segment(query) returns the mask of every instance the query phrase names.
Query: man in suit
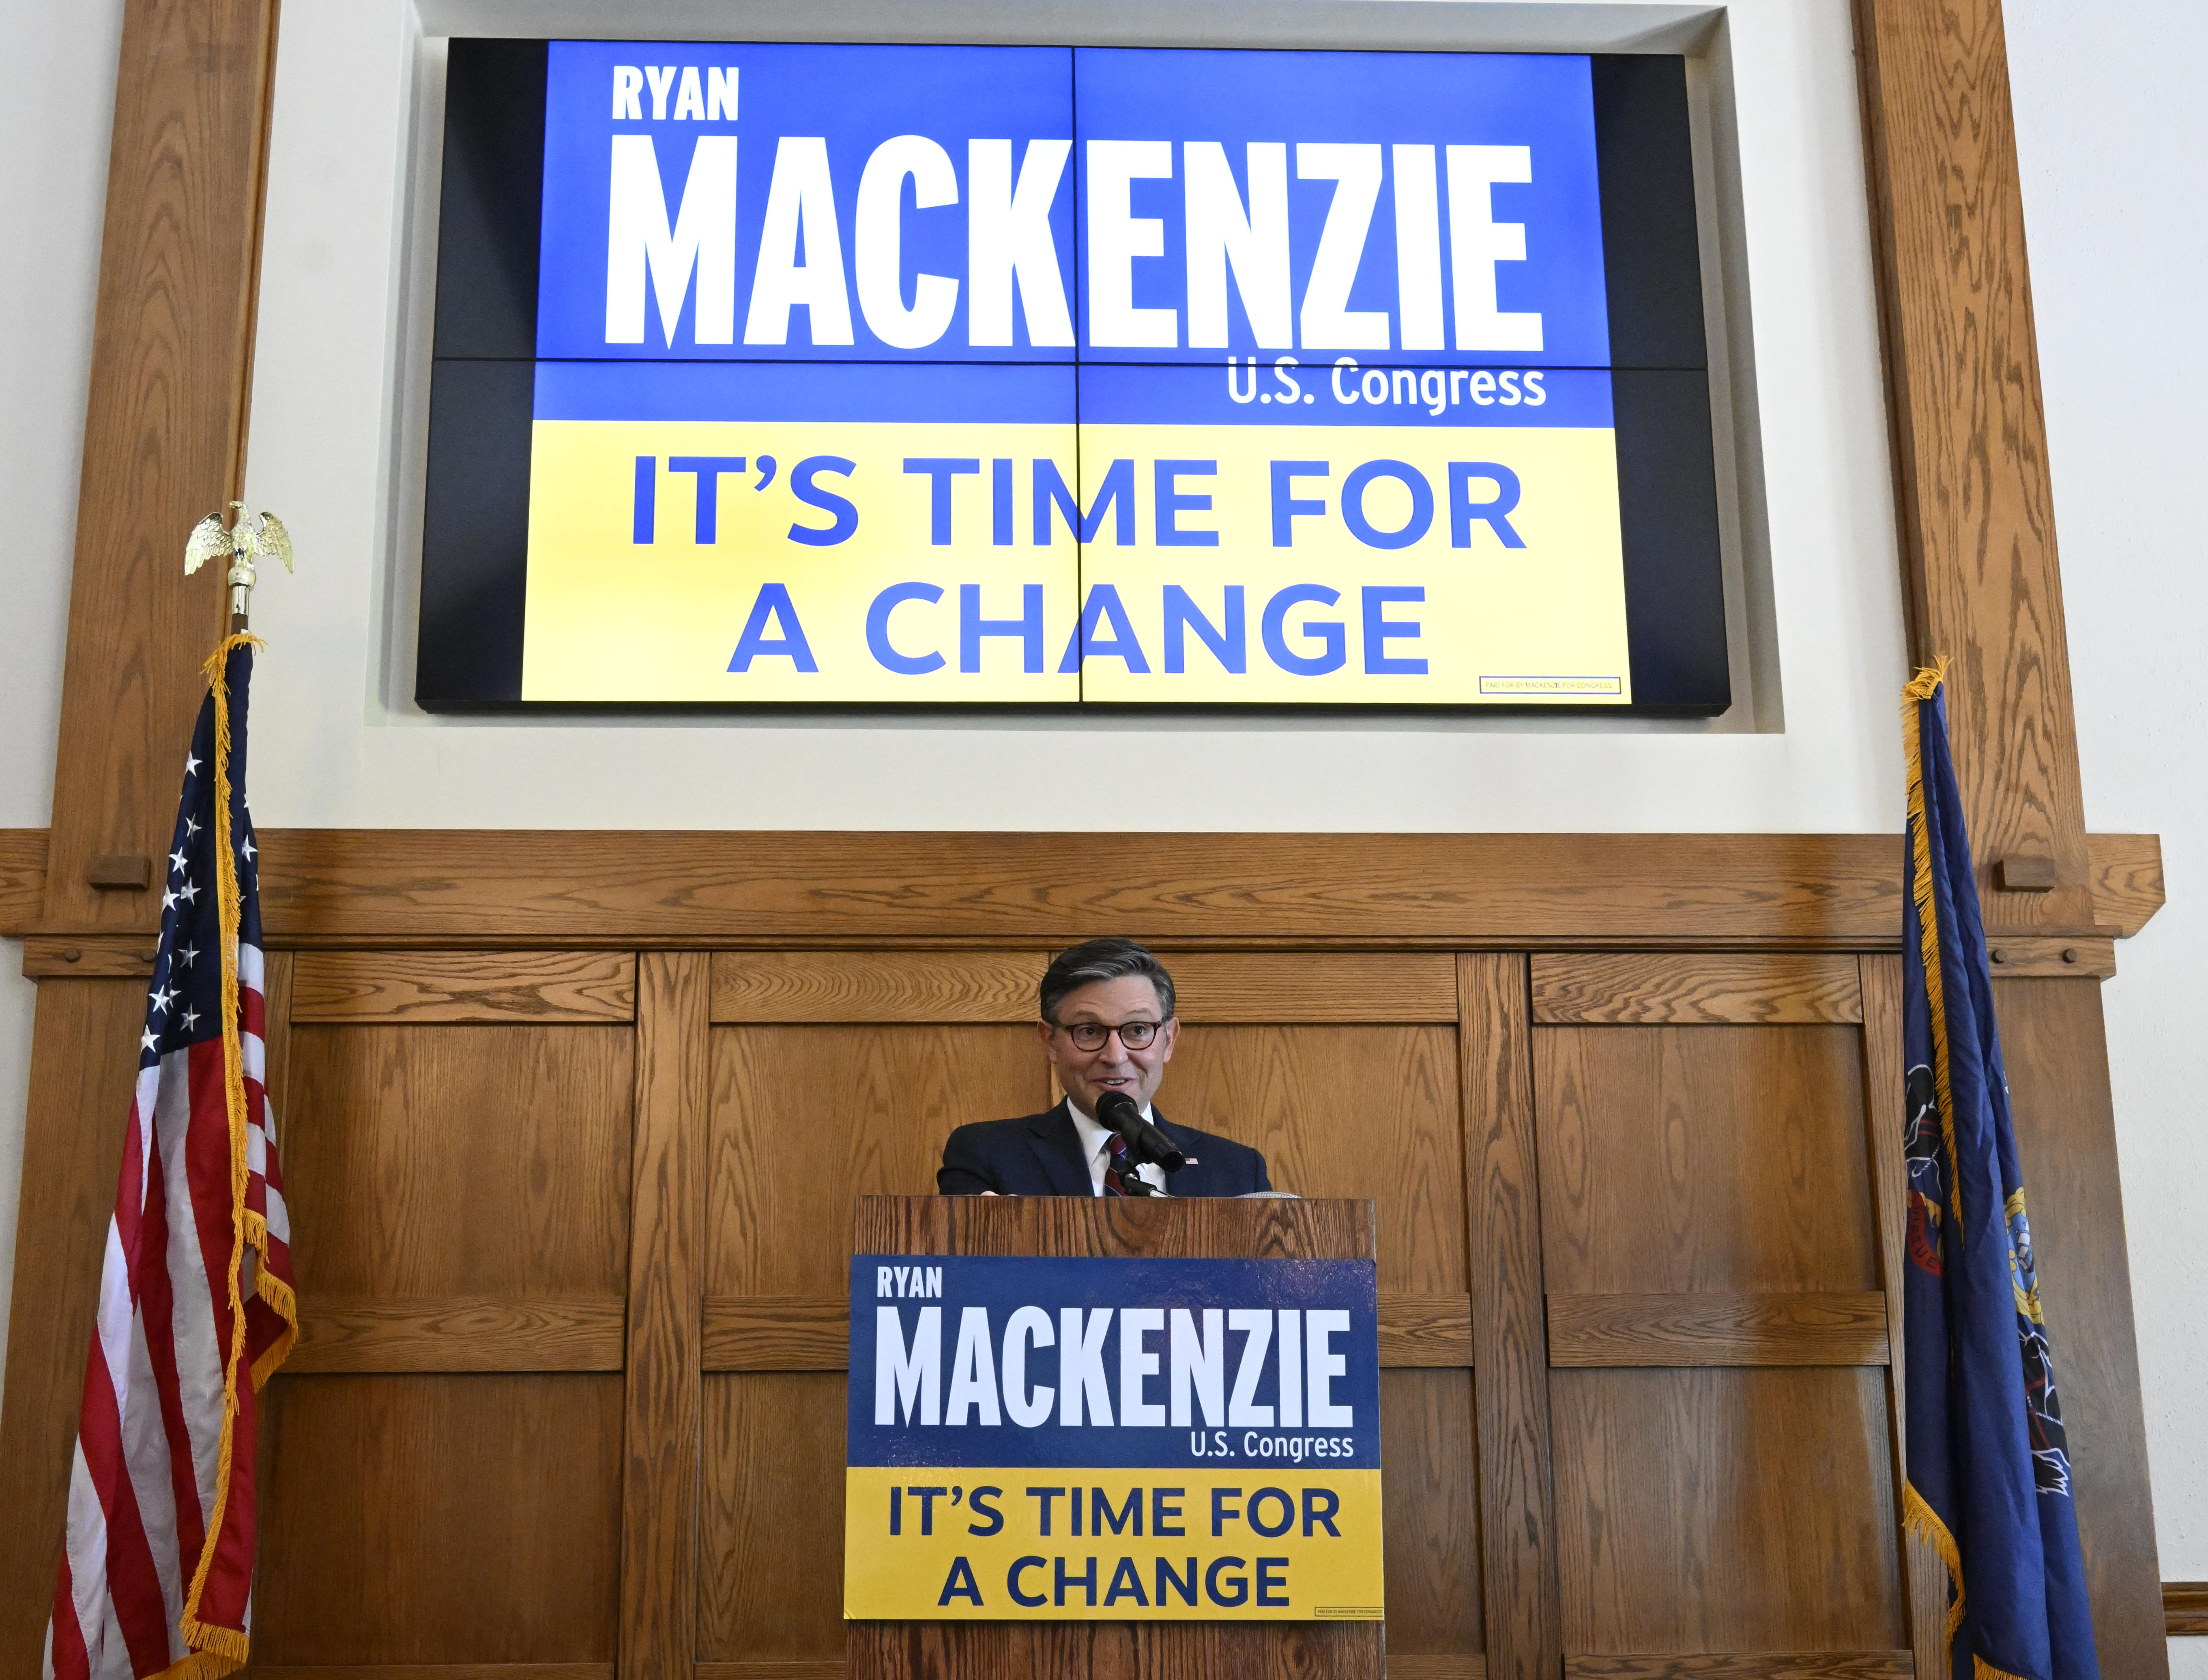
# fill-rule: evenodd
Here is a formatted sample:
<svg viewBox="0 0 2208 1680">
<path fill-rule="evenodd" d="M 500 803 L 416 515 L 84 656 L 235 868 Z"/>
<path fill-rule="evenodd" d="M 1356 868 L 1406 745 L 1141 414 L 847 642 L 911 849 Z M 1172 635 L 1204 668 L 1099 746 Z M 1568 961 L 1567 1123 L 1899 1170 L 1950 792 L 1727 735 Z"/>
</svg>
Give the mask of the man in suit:
<svg viewBox="0 0 2208 1680">
<path fill-rule="evenodd" d="M 1142 1193 L 1124 1186 L 1131 1177 L 1173 1197 L 1228 1197 L 1270 1189 L 1263 1154 L 1230 1140 L 1169 1122 L 1150 1105 L 1179 1039 L 1173 982 L 1155 956 L 1132 939 L 1107 938 L 1087 941 L 1060 954 L 1047 971 L 1041 986 L 1038 1041 L 1067 1096 L 1042 1114 L 962 1125 L 947 1140 L 937 1179 L 941 1194 L 1101 1196 Z M 1097 1101 L 1111 1090 L 1124 1091 L 1188 1159 L 1170 1178 L 1155 1164 L 1127 1162 L 1119 1137 L 1095 1119 Z"/>
</svg>

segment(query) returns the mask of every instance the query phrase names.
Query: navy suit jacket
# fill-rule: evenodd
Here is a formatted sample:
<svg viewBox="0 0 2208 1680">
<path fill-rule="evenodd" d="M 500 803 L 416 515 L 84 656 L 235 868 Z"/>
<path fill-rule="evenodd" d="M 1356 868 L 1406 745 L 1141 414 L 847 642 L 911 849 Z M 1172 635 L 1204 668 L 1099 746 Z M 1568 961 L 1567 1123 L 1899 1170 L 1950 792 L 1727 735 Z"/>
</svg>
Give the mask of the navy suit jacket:
<svg viewBox="0 0 2208 1680">
<path fill-rule="evenodd" d="M 1092 1197 L 1094 1189 L 1086 1157 L 1067 1105 L 1064 1102 L 1034 1116 L 966 1125 L 953 1131 L 945 1146 L 938 1181 L 939 1193 Z M 1231 1197 L 1270 1189 L 1264 1158 L 1259 1151 L 1217 1136 L 1173 1124 L 1153 1111 L 1154 1122 L 1191 1160 L 1180 1171 L 1166 1175 L 1170 1195 L 1176 1197 Z"/>
</svg>

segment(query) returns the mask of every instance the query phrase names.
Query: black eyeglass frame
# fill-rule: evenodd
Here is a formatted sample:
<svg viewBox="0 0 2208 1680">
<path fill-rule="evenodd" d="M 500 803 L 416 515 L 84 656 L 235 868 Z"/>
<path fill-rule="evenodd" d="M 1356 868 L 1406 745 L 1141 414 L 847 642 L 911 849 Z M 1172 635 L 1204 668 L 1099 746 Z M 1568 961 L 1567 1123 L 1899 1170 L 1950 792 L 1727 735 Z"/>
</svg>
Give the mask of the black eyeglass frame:
<svg viewBox="0 0 2208 1680">
<path fill-rule="evenodd" d="M 1077 1048 L 1088 1054 L 1101 1050 L 1113 1035 L 1118 1035 L 1124 1048 L 1131 1052 L 1149 1048 L 1173 1017 L 1160 1021 L 1131 1020 L 1116 1023 L 1085 1022 L 1068 1024 L 1052 1020 L 1046 1023 L 1055 1030 L 1065 1034 Z M 1126 1035 L 1130 1029 L 1148 1029 L 1140 1043 L 1131 1041 Z M 1079 1034 L 1093 1031 L 1098 1035 L 1094 1044 L 1083 1044 Z"/>
</svg>

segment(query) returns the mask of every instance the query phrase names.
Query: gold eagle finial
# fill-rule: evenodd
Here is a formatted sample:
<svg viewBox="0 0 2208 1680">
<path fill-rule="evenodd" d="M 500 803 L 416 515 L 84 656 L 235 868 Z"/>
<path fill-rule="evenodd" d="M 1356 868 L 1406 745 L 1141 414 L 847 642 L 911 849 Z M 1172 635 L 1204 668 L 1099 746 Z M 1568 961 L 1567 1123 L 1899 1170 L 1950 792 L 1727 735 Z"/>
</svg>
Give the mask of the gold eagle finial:
<svg viewBox="0 0 2208 1680">
<path fill-rule="evenodd" d="M 230 586 L 232 617 L 241 626 L 246 616 L 250 592 L 256 581 L 256 561 L 263 555 L 279 560 L 288 572 L 295 571 L 293 549 L 285 527 L 278 517 L 266 511 L 248 514 L 243 502 L 233 501 L 229 505 L 237 517 L 227 530 L 219 512 L 210 513 L 196 525 L 189 537 L 184 558 L 185 573 L 191 576 L 210 560 L 226 556 L 230 561 L 225 581 Z"/>
</svg>

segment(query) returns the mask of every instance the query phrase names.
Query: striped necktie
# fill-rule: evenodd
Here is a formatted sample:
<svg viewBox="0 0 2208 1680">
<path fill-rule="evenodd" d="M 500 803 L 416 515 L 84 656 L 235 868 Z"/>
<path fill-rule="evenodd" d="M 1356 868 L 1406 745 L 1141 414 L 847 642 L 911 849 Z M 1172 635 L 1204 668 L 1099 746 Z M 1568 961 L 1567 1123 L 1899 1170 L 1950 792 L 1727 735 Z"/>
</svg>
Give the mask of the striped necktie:
<svg viewBox="0 0 2208 1680">
<path fill-rule="evenodd" d="M 1104 1195 L 1113 1197 L 1125 1197 L 1128 1195 L 1123 1179 L 1123 1170 L 1131 1173 L 1132 1169 L 1126 1165 L 1126 1145 L 1123 1137 L 1114 1133 L 1107 1140 L 1107 1149 L 1108 1159 L 1104 1175 Z"/>
</svg>

